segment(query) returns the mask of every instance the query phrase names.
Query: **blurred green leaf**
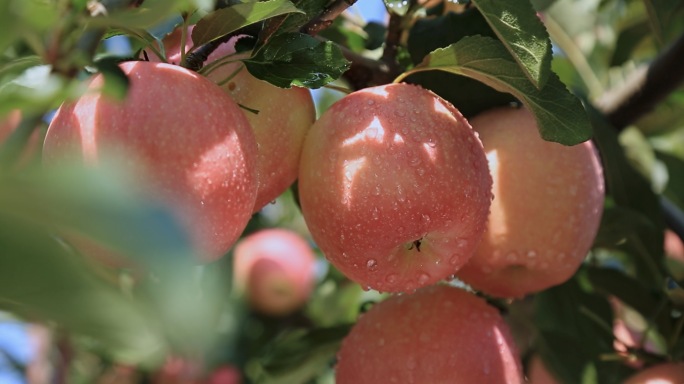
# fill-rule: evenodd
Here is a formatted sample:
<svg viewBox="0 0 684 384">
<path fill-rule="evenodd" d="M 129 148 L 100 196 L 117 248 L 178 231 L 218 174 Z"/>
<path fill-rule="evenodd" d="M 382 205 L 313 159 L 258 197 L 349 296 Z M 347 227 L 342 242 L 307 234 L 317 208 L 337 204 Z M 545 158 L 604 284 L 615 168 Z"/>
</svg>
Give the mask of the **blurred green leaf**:
<svg viewBox="0 0 684 384">
<path fill-rule="evenodd" d="M 360 33 L 360 31 L 349 28 L 349 23 L 342 18 L 336 18 L 330 26 L 319 33 L 317 35 L 334 42 L 354 52 L 361 53 L 366 49 L 367 39 Z"/>
<path fill-rule="evenodd" d="M 645 247 L 644 251 L 651 256 L 656 264 L 663 253 L 663 241 L 664 223 L 658 199 L 647 180 L 628 163 L 615 131 L 595 109 L 589 109 L 588 113 L 593 125 L 595 134 L 595 143 L 601 156 L 607 193 L 612 197 L 617 205 L 626 208 L 633 210 L 646 218 L 651 224 L 649 230 L 637 232 L 636 236 Z"/>
<path fill-rule="evenodd" d="M 473 0 L 484 17 L 528 78 L 537 88 L 542 89 L 551 74 L 551 43 L 547 31 L 537 16 L 535 10 L 528 1 L 503 2 L 494 0 Z"/>
<path fill-rule="evenodd" d="M 644 20 L 628 26 L 619 32 L 619 35 L 615 45 L 609 65 L 612 66 L 619 66 L 630 60 L 636 48 L 642 43 L 644 39 L 648 38 L 649 27 L 648 22 Z"/>
<path fill-rule="evenodd" d="M 331 363 L 340 346 L 342 340 L 351 329 L 351 325 L 343 325 L 329 328 L 320 328 L 307 331 L 300 330 L 287 333 L 277 339 L 273 343 L 266 346 L 259 360 L 261 370 L 253 382 L 261 384 L 278 384 L 301 383 L 307 382 L 313 378 Z"/>
<path fill-rule="evenodd" d="M 95 61 L 95 65 L 98 70 L 104 77 L 104 86 L 102 90 L 104 94 L 117 100 L 123 100 L 127 93 L 130 81 L 127 76 L 119 66 L 120 58 L 116 57 L 104 57 Z"/>
<path fill-rule="evenodd" d="M 631 277 L 615 269 L 603 268 L 587 268 L 586 270 L 588 279 L 596 290 L 608 295 L 615 297 L 638 312 L 646 319 L 650 319 L 656 327 L 657 331 L 667 338 L 672 333 L 672 328 L 670 320 L 671 304 L 662 290 L 658 289 L 653 289 L 642 283 L 639 279 Z"/>
<path fill-rule="evenodd" d="M 674 25 L 673 24 L 678 21 L 681 22 L 681 16 L 684 15 L 684 4 L 678 0 L 662 0 L 656 1 L 644 0 L 643 2 L 647 12 L 650 25 L 652 30 L 658 41 L 662 44 L 667 44 L 670 39 L 674 37 L 672 33 Z"/>
<path fill-rule="evenodd" d="M 484 83 L 499 91 L 511 93 L 523 102 L 535 116 L 542 139 L 568 145 L 573 145 L 588 140 L 592 134 L 591 126 L 580 101 L 568 91 L 555 74 L 551 75 L 545 86 L 540 90 L 534 87 L 525 76 L 501 43 L 494 39 L 480 36 L 469 36 L 446 48 L 438 49 L 429 54 L 412 72 L 419 71 L 439 70 L 470 77 Z"/>
<path fill-rule="evenodd" d="M 648 218 L 639 212 L 627 207 L 609 207 L 604 210 L 599 230 L 594 243 L 595 247 L 622 251 L 626 253 L 630 264 L 628 269 L 647 287 L 654 290 L 660 289 L 664 285 L 665 274 L 663 261 L 662 240 L 663 236 Z M 656 246 L 660 240 L 660 246 Z"/>
<path fill-rule="evenodd" d="M 330 42 L 322 42 L 308 35 L 297 33 L 288 33 L 275 36 L 252 57 L 243 61 L 246 67 L 252 75 L 282 88 L 288 88 L 295 85 L 311 88 L 318 88 L 340 77 L 349 66 L 349 62 L 345 59 L 339 48 Z"/>
<path fill-rule="evenodd" d="M 555 377 L 563 383 L 571 384 L 584 383 L 585 376 L 592 370 L 598 374 L 598 383 L 613 384 L 620 384 L 626 375 L 624 367 L 620 362 L 603 360 L 602 355 L 614 354 L 612 328 L 613 320 L 611 308 L 607 300 L 603 297 L 594 293 L 584 291 L 575 278 L 563 284 L 538 293 L 534 299 L 535 309 L 534 321 L 538 330 L 537 346 L 545 365 L 553 372 Z"/>
<path fill-rule="evenodd" d="M 200 46 L 224 36 L 241 28 L 273 17 L 290 13 L 303 13 L 288 0 L 270 0 L 261 2 L 249 2 L 241 3 L 214 11 L 198 21 L 192 33 L 192 39 L 196 47 Z"/>
<path fill-rule="evenodd" d="M 187 6 L 186 0 L 145 0 L 140 6 L 133 8 L 127 7 L 114 9 L 109 11 L 106 16 L 89 17 L 83 21 L 89 29 L 97 28 L 98 29 L 116 28 L 135 29 L 145 29 L 152 28 L 170 18 L 174 17 Z"/>
<path fill-rule="evenodd" d="M 671 155 L 667 153 L 657 151 L 656 155 L 658 159 L 664 162 L 668 172 L 668 181 L 664 193 L 665 197 L 666 196 L 681 209 L 684 209 L 684 160 L 676 156 Z"/>
</svg>

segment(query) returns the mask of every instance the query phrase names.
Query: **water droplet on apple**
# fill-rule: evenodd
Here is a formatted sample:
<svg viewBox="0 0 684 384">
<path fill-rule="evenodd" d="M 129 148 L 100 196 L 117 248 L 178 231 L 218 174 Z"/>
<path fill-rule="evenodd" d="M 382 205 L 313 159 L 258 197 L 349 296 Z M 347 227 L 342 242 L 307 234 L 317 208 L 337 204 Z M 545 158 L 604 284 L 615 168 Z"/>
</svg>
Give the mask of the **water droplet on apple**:
<svg viewBox="0 0 684 384">
<path fill-rule="evenodd" d="M 369 259 L 367 262 L 367 268 L 372 272 L 373 272 L 377 271 L 378 267 L 377 262 L 375 259 Z"/>
<path fill-rule="evenodd" d="M 449 259 L 449 263 L 452 265 L 454 265 L 458 264 L 459 260 L 459 258 L 456 254 Z"/>
<path fill-rule="evenodd" d="M 367 101 L 368 106 L 369 105 L 373 105 L 374 104 L 374 100 L 370 99 Z"/>
<path fill-rule="evenodd" d="M 397 280 L 398 276 L 395 274 L 391 274 L 387 275 L 386 279 L 385 279 L 387 283 L 392 284 L 394 284 Z"/>
<path fill-rule="evenodd" d="M 423 285 L 427 283 L 429 281 L 430 277 L 427 273 L 422 273 L 418 276 L 418 280 L 419 284 Z"/>
<path fill-rule="evenodd" d="M 527 257 L 530 258 L 535 258 L 537 255 L 538 254 L 534 251 L 528 251 L 527 253 Z"/>
</svg>

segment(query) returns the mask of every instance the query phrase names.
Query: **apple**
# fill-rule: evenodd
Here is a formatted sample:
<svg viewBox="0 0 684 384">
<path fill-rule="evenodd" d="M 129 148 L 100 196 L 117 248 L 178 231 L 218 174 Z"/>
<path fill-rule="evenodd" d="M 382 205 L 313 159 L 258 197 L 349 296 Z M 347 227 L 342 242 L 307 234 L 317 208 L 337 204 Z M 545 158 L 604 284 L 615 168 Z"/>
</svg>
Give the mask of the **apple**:
<svg viewBox="0 0 684 384">
<path fill-rule="evenodd" d="M 297 178 L 301 151 L 306 134 L 316 118 L 316 111 L 310 91 L 303 87 L 280 88 L 252 76 L 238 60 L 221 66 L 207 74 L 207 78 L 217 83 L 239 104 L 254 111 L 244 110 L 258 142 L 257 171 L 259 183 L 254 212 L 258 211 L 281 194 L 294 183 Z M 164 39 L 165 50 L 168 62 L 180 65 L 181 58 L 180 49 L 181 29 L 177 29 Z M 236 55 L 234 46 L 237 39 L 233 39 L 220 45 L 206 60 L 205 66 L 229 55 Z M 187 32 L 186 52 L 194 46 L 191 39 L 192 27 Z M 148 52 L 148 58 L 153 61 L 160 60 L 155 54 Z M 245 55 L 235 56 L 234 60 Z"/>
<path fill-rule="evenodd" d="M 229 365 L 224 365 L 215 369 L 208 377 L 205 381 L 206 384 L 238 384 L 242 383 L 241 374 L 239 370 L 233 366 Z"/>
<path fill-rule="evenodd" d="M 309 298 L 313 290 L 315 281 L 314 270 L 316 258 L 312 248 L 304 238 L 292 231 L 280 228 L 273 228 L 258 231 L 240 240 L 234 248 L 234 271 L 235 285 L 238 291 L 245 293 L 249 302 L 253 308 L 259 312 L 274 316 L 281 316 L 289 314 L 303 306 Z"/>
<path fill-rule="evenodd" d="M 586 256 L 597 233 L 603 209 L 604 185 L 601 165 L 593 144 L 586 142 L 573 146 L 566 146 L 541 139 L 533 115 L 525 108 L 506 107 L 485 112 L 469 120 L 479 135 L 485 149 L 493 179 L 493 198 L 486 231 L 474 257 L 455 275 L 474 288 L 493 296 L 516 298 L 562 283 L 573 275 Z"/>
<path fill-rule="evenodd" d="M 676 261 L 684 263 L 684 243 L 675 232 L 666 228 L 664 236 L 664 249 L 666 256 Z"/>
<path fill-rule="evenodd" d="M 679 384 L 684 383 L 684 363 L 680 362 L 668 362 L 649 367 L 632 376 L 625 381 L 624 384 Z"/>
<path fill-rule="evenodd" d="M 305 142 L 300 165 L 299 188 L 302 213 L 316 243 L 332 264 L 348 277 L 365 287 L 388 292 L 405 292 L 437 282 L 456 272 L 471 256 L 484 231 L 486 219 L 491 200 L 491 181 L 482 145 L 466 120 L 456 108 L 433 93 L 415 85 L 399 83 L 368 88 L 349 94 L 330 107 L 313 125 Z"/>
<path fill-rule="evenodd" d="M 62 105 L 49 126 L 43 148 L 43 162 L 47 165 L 57 162 L 80 161 L 92 166 L 113 157 L 126 156 L 125 164 L 133 175 L 142 167 L 145 177 L 139 180 L 142 188 L 151 195 L 162 199 L 186 226 L 203 262 L 215 260 L 227 252 L 240 235 L 251 216 L 257 188 L 256 167 L 256 141 L 247 120 L 235 102 L 213 83 L 193 72 L 170 64 L 143 62 L 128 62 L 120 65 L 131 81 L 126 100 L 118 101 L 108 98 L 99 91 L 103 83 L 102 76 L 96 76 L 89 85 L 89 91 L 76 101 Z"/>
<path fill-rule="evenodd" d="M 534 355 L 531 359 L 529 363 L 528 370 L 528 384 L 559 384 L 559 381 L 555 379 L 555 378 L 548 369 L 547 369 L 542 360 L 538 355 Z"/>
<path fill-rule="evenodd" d="M 362 314 L 343 341 L 337 355 L 336 384 L 393 383 L 448 383 L 452 384 L 493 383 L 521 384 L 523 375 L 519 355 L 507 325 L 495 308 L 482 299 L 462 289 L 445 285 L 434 285 L 417 290 L 414 294 L 397 295 L 374 305 L 368 312 Z"/>
</svg>

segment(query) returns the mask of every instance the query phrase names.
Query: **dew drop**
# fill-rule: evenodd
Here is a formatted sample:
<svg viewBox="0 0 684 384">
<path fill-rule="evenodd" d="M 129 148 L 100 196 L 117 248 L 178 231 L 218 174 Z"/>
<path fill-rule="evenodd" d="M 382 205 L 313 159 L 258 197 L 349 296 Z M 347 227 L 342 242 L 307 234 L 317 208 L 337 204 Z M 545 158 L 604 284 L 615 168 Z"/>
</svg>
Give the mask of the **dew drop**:
<svg viewBox="0 0 684 384">
<path fill-rule="evenodd" d="M 378 267 L 377 262 L 375 259 L 369 259 L 367 262 L 367 268 L 372 272 L 373 272 L 377 271 Z"/>
<path fill-rule="evenodd" d="M 449 259 L 449 263 L 452 265 L 454 265 L 458 264 L 459 260 L 458 256 L 454 256 Z"/>
<path fill-rule="evenodd" d="M 396 274 L 388 274 L 386 278 L 387 283 L 392 284 L 393 284 L 397 281 L 397 277 L 398 278 Z"/>
<path fill-rule="evenodd" d="M 538 254 L 534 251 L 528 251 L 527 253 L 527 257 L 530 258 L 535 258 L 537 255 Z"/>
<path fill-rule="evenodd" d="M 430 277 L 427 273 L 421 273 L 418 278 L 418 281 L 421 285 L 425 284 L 429 281 Z"/>
<path fill-rule="evenodd" d="M 370 99 L 367 101 L 368 106 L 369 105 L 373 105 L 374 104 L 374 100 Z"/>
</svg>

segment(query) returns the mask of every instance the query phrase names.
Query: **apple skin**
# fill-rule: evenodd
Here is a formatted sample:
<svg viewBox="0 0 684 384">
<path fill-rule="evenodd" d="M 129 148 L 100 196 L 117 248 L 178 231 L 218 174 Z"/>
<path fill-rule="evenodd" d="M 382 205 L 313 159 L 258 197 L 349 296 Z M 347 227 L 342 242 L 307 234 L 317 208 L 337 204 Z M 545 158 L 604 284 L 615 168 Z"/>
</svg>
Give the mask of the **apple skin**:
<svg viewBox="0 0 684 384">
<path fill-rule="evenodd" d="M 294 86 L 288 89 L 278 87 L 254 77 L 244 68 L 240 69 L 242 62 L 233 62 L 219 67 L 207 73 L 207 78 L 220 85 L 238 104 L 259 112 L 243 111 L 250 123 L 258 143 L 257 170 L 259 183 L 254 213 L 275 199 L 294 183 L 297 178 L 301 151 L 306 134 L 316 119 L 316 112 L 312 96 L 308 89 Z M 177 29 L 164 39 L 165 51 L 169 63 L 179 64 L 181 60 L 180 50 L 181 30 Z M 220 45 L 205 61 L 205 66 L 223 57 L 235 54 L 234 44 L 238 39 L 234 38 Z M 188 27 L 186 51 L 193 47 L 191 36 L 193 27 Z M 148 58 L 153 61 L 160 60 L 156 55 L 148 52 Z M 223 85 L 223 81 L 233 75 L 235 76 Z"/>
<path fill-rule="evenodd" d="M 455 273 L 471 256 L 482 235 L 491 199 L 491 180 L 482 146 L 469 124 L 456 108 L 433 93 L 415 85 L 400 83 L 363 89 L 348 95 L 333 105 L 315 123 L 305 141 L 299 173 L 299 190 L 302 213 L 315 241 L 330 262 L 348 277 L 365 287 L 387 292 L 407 292 L 443 279 Z"/>
<path fill-rule="evenodd" d="M 527 109 L 508 107 L 485 112 L 469 120 L 479 135 L 485 149 L 493 179 L 493 198 L 486 231 L 474 257 L 455 275 L 474 288 L 493 296 L 516 298 L 563 283 L 576 272 L 589 250 L 597 233 L 603 209 L 604 197 L 604 184 L 601 165 L 593 144 L 586 142 L 570 147 L 546 141 L 540 138 L 533 115 Z"/>
<path fill-rule="evenodd" d="M 541 358 L 537 354 L 531 358 L 529 363 L 528 372 L 528 384 L 561 384 L 555 378 L 549 371 L 544 364 Z"/>
<path fill-rule="evenodd" d="M 664 363 L 647 368 L 632 376 L 625 381 L 624 384 L 679 384 L 684 383 L 684 363 L 679 362 L 677 363 Z"/>
<path fill-rule="evenodd" d="M 310 297 L 313 290 L 315 281 L 314 270 L 316 258 L 312 248 L 303 237 L 292 231 L 280 228 L 272 228 L 256 232 L 240 240 L 236 245 L 234 251 L 234 267 L 235 285 L 238 290 L 246 293 L 248 301 L 256 311 L 273 316 L 282 316 L 287 315 L 302 307 Z"/>
<path fill-rule="evenodd" d="M 523 382 L 523 375 L 518 351 L 508 327 L 497 310 L 482 299 L 462 289 L 445 285 L 434 285 L 417 290 L 412 294 L 394 296 L 373 306 L 368 312 L 362 314 L 350 332 L 345 338 L 337 355 L 336 380 L 337 384 L 392 383 L 427 383 L 472 384 L 503 383 L 514 384 Z"/>
<path fill-rule="evenodd" d="M 96 90 L 102 86 L 102 76 L 96 76 L 90 84 L 88 92 L 75 102 L 62 105 L 49 126 L 43 148 L 43 163 L 47 165 L 57 162 L 78 161 L 94 166 L 110 157 L 127 156 L 131 174 L 144 170 L 145 178 L 140 181 L 145 191 L 166 203 L 186 227 L 202 261 L 213 261 L 227 252 L 240 235 L 251 216 L 256 193 L 256 142 L 248 122 L 239 107 L 216 85 L 195 73 L 171 64 L 140 62 L 128 62 L 120 65 L 131 81 L 128 93 L 124 101 L 116 101 L 108 98 Z"/>
</svg>

